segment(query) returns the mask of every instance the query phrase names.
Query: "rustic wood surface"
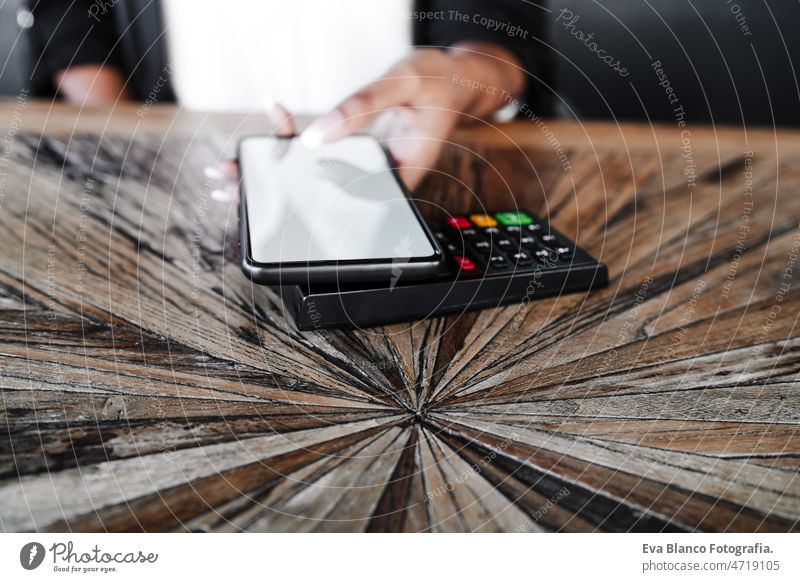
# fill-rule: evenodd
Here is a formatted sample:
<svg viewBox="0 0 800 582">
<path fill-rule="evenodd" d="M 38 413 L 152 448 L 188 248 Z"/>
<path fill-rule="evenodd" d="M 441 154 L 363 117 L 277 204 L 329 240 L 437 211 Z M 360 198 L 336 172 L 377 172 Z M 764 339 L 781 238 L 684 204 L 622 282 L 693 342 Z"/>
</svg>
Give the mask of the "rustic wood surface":
<svg viewBox="0 0 800 582">
<path fill-rule="evenodd" d="M 367 330 L 297 333 L 274 292 L 249 284 L 237 264 L 235 203 L 204 170 L 226 156 L 242 132 L 263 130 L 261 119 L 192 115 L 167 108 L 80 112 L 60 106 L 9 103 L 1 106 L 0 229 L 0 529 L 7 531 L 591 531 L 797 531 L 800 514 L 800 295 L 796 260 L 800 246 L 800 132 L 704 127 L 680 128 L 629 124 L 521 123 L 463 130 L 418 195 L 454 211 L 486 206 L 530 206 L 609 265 L 611 284 L 607 289 L 431 320 Z M 554 138 L 566 152 L 560 160 Z"/>
</svg>

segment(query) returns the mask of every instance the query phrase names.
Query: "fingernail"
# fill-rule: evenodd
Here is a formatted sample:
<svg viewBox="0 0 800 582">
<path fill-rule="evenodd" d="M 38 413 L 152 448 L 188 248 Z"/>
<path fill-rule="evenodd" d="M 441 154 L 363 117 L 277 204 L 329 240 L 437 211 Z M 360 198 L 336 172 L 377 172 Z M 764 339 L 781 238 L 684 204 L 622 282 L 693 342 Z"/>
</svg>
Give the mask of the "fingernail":
<svg viewBox="0 0 800 582">
<path fill-rule="evenodd" d="M 272 127 L 274 132 L 280 135 L 293 133 L 293 131 L 290 116 L 286 110 L 276 101 L 269 97 L 265 99 L 265 109 L 266 115 Z"/>
<path fill-rule="evenodd" d="M 277 101 L 268 96 L 265 100 L 265 107 L 266 113 L 268 117 L 273 124 L 277 124 L 278 120 L 277 109 Z"/>
<path fill-rule="evenodd" d="M 301 135 L 300 139 L 306 148 L 311 149 L 315 149 L 322 145 L 324 137 L 322 131 L 312 123 Z"/>
<path fill-rule="evenodd" d="M 211 180 L 219 180 L 223 178 L 223 175 L 219 168 L 212 166 L 206 166 L 204 169 L 204 173 L 205 177 Z"/>
<path fill-rule="evenodd" d="M 313 149 L 317 148 L 323 144 L 334 141 L 343 128 L 343 123 L 344 119 L 342 114 L 339 110 L 335 110 L 317 118 L 302 134 L 300 138 L 302 142 L 307 148 Z"/>
<path fill-rule="evenodd" d="M 213 200 L 225 202 L 232 200 L 233 196 L 233 192 L 219 189 L 216 189 L 211 191 L 211 196 Z"/>
</svg>

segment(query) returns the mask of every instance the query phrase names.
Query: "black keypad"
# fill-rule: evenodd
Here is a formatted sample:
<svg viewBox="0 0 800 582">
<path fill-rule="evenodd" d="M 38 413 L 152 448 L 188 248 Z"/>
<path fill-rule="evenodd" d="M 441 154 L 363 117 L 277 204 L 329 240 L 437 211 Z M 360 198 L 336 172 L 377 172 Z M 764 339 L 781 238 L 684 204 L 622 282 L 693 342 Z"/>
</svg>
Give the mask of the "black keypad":
<svg viewBox="0 0 800 582">
<path fill-rule="evenodd" d="M 608 276 L 606 267 L 549 225 L 546 221 L 538 220 L 530 212 L 515 210 L 485 214 L 449 216 L 445 227 L 435 234 L 445 255 L 444 266 L 437 276 L 429 280 L 400 281 L 396 286 L 348 284 L 314 288 L 297 286 L 295 293 L 284 296 L 291 299 L 287 304 L 301 330 L 337 327 L 347 324 L 365 327 L 386 324 L 388 315 L 392 321 L 412 320 L 434 316 L 461 313 L 469 309 L 492 307 L 607 286 Z M 359 305 L 357 310 L 347 305 Z"/>
<path fill-rule="evenodd" d="M 513 274 L 523 274 L 527 271 L 568 267 L 575 262 L 575 247 L 565 238 L 552 232 L 549 225 L 526 215 L 532 223 L 515 225 L 503 224 L 499 220 L 496 226 L 480 226 L 480 222 L 472 221 L 469 216 L 457 217 L 456 224 L 436 233 L 436 237 L 442 242 L 442 246 L 451 258 L 450 263 L 468 260 L 475 266 L 471 269 L 458 268 L 459 277 L 483 277 L 491 273 L 507 272 L 509 276 Z M 460 229 L 455 225 L 463 225 Z"/>
</svg>

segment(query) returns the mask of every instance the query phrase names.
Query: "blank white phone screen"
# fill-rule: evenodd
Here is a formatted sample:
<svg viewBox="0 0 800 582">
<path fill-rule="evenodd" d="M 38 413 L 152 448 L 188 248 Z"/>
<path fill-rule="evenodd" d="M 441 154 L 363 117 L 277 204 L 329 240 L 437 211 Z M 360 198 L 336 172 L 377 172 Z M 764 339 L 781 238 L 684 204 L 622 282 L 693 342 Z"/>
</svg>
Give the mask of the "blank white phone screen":
<svg viewBox="0 0 800 582">
<path fill-rule="evenodd" d="M 260 263 L 308 262 L 354 260 L 389 260 L 432 257 L 435 251 L 403 191 L 397 183 L 379 143 L 369 136 L 354 136 L 309 150 L 300 140 L 263 137 L 246 138 L 240 146 L 240 160 L 247 210 L 252 261 Z"/>
</svg>

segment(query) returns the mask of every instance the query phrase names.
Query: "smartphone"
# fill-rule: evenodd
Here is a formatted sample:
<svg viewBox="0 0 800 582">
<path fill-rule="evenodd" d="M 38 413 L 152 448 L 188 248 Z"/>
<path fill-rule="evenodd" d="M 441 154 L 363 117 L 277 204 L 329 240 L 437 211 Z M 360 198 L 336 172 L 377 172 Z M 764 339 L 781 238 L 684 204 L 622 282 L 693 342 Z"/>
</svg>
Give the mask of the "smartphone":
<svg viewBox="0 0 800 582">
<path fill-rule="evenodd" d="M 308 149 L 298 137 L 256 136 L 246 137 L 239 144 L 238 158 L 240 177 L 240 235 L 243 272 L 254 282 L 273 285 L 344 282 L 385 282 L 432 277 L 442 268 L 443 252 L 391 165 L 386 152 L 375 138 L 365 135 L 355 135 L 330 144 Z"/>
</svg>

